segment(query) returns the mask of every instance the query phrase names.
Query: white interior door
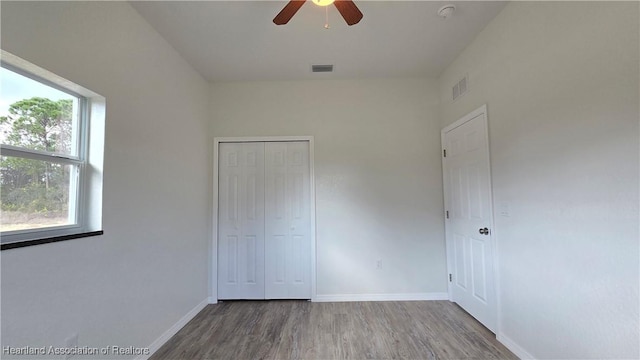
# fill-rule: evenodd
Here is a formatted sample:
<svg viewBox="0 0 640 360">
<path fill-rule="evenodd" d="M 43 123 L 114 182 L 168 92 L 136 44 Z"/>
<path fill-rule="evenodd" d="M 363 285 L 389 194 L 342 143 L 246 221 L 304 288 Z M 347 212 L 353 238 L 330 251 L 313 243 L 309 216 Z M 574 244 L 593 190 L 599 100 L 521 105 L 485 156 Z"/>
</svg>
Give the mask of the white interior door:
<svg viewBox="0 0 640 360">
<path fill-rule="evenodd" d="M 311 299 L 311 196 L 309 142 L 303 141 L 297 142 L 278 142 L 219 143 L 218 163 L 218 299 Z"/>
<path fill-rule="evenodd" d="M 270 299 L 311 299 L 311 282 L 310 191 L 309 142 L 270 142 L 265 144 L 266 172 L 265 213 L 266 257 L 265 261 L 266 273 L 265 298 Z"/>
<path fill-rule="evenodd" d="M 493 263 L 493 247 L 491 228 L 493 223 L 489 155 L 487 128 L 486 106 L 483 106 L 442 131 L 444 181 L 446 220 L 446 238 L 450 279 L 449 288 L 451 300 L 457 303 L 494 333 L 497 321 L 495 283 Z"/>
<path fill-rule="evenodd" d="M 264 143 L 221 143 L 219 147 L 218 248 L 218 299 L 264 299 Z"/>
</svg>

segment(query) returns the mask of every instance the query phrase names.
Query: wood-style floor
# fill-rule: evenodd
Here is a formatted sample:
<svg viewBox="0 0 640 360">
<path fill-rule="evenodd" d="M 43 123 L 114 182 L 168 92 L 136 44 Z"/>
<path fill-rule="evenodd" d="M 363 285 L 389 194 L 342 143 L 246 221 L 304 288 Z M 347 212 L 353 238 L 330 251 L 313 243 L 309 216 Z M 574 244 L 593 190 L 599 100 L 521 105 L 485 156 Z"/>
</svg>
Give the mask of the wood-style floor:
<svg viewBox="0 0 640 360">
<path fill-rule="evenodd" d="M 172 359 L 518 359 L 513 354 L 498 342 L 493 334 L 455 304 L 444 301 L 322 303 L 289 300 L 291 301 L 227 301 L 214 305 L 209 305 L 153 355 L 151 360 Z"/>
</svg>

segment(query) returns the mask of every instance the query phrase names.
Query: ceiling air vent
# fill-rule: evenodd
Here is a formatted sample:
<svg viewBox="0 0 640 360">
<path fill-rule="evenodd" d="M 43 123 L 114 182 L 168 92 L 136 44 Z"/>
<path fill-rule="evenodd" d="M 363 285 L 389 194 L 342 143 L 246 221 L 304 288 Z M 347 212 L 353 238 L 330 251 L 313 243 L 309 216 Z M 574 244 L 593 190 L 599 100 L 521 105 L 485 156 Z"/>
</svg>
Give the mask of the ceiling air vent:
<svg viewBox="0 0 640 360">
<path fill-rule="evenodd" d="M 468 75 L 465 75 L 462 79 L 453 86 L 452 91 L 452 98 L 454 101 L 461 96 L 465 94 L 468 90 Z"/>
<path fill-rule="evenodd" d="M 325 72 L 333 72 L 333 65 L 312 65 L 311 68 L 312 68 L 312 72 L 316 73 Z"/>
</svg>

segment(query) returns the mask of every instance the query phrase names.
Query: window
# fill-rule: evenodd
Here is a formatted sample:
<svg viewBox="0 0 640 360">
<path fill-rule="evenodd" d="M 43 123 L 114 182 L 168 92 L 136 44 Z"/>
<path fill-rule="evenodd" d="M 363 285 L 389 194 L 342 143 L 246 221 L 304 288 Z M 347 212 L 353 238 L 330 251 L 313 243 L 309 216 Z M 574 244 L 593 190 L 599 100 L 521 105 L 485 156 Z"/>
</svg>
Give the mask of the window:
<svg viewBox="0 0 640 360">
<path fill-rule="evenodd" d="M 2 249 L 17 247 L 93 235 L 101 233 L 102 158 L 104 138 L 104 98 L 2 50 L 2 61 L 0 69 L 0 174 L 0 225 Z"/>
</svg>

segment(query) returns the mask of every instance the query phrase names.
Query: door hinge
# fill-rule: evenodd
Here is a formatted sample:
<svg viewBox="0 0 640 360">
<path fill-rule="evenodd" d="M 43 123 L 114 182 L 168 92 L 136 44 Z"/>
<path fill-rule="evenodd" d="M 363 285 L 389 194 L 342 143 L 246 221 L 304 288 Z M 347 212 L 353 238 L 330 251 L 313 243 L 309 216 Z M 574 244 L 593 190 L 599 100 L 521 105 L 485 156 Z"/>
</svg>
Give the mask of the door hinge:
<svg viewBox="0 0 640 360">
<path fill-rule="evenodd" d="M 446 149 L 443 149 L 443 157 L 447 158 L 446 157 Z"/>
<path fill-rule="evenodd" d="M 452 282 L 452 274 L 449 274 L 449 282 Z"/>
<path fill-rule="evenodd" d="M 449 219 L 449 211 L 446 211 L 446 218 Z"/>
</svg>

